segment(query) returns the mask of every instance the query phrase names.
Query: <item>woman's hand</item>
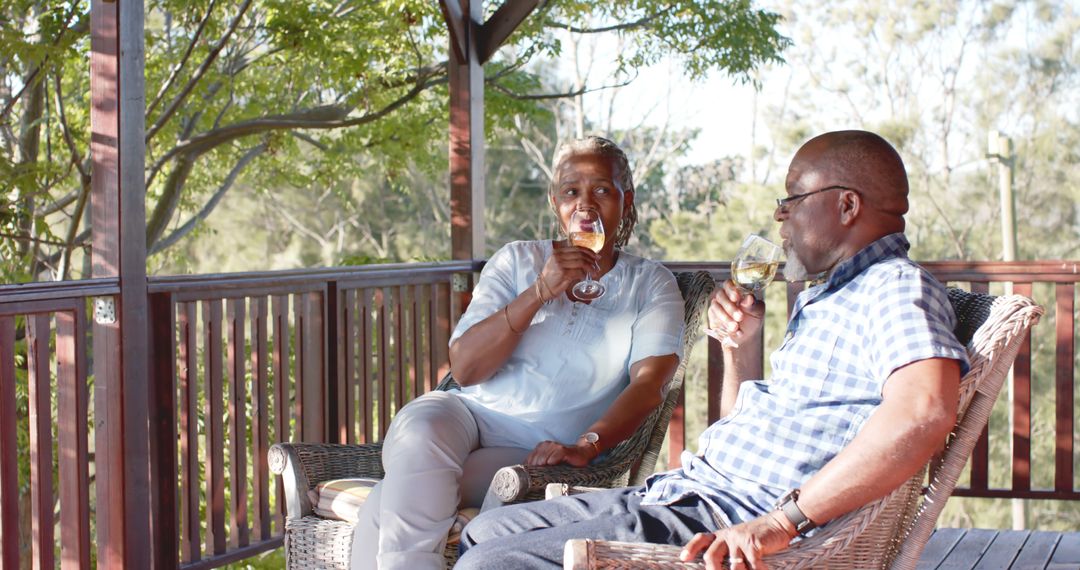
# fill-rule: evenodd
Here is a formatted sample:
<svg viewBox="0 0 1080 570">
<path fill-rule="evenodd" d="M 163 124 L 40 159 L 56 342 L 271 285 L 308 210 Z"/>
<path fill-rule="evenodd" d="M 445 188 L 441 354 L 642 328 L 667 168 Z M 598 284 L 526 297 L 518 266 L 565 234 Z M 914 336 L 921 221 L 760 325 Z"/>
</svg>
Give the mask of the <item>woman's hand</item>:
<svg viewBox="0 0 1080 570">
<path fill-rule="evenodd" d="M 705 331 L 708 335 L 718 340 L 722 340 L 725 336 L 735 342 L 734 346 L 738 346 L 742 339 L 749 338 L 761 329 L 764 311 L 762 303 L 757 302 L 752 294 L 743 293 L 728 279 L 713 294 L 710 301 L 707 314 L 708 326 Z"/>
<path fill-rule="evenodd" d="M 525 464 L 531 466 L 554 465 L 565 463 L 575 467 L 584 467 L 597 456 L 595 448 L 591 445 L 581 446 L 568 446 L 552 441 L 543 441 L 538 444 L 525 460 Z"/>
<path fill-rule="evenodd" d="M 551 256 L 547 259 L 541 273 L 538 277 L 542 291 L 555 297 L 563 294 L 575 283 L 584 279 L 588 271 L 595 271 L 595 267 L 599 260 L 599 255 L 588 249 L 565 244 L 560 246 L 556 245 Z"/>
</svg>

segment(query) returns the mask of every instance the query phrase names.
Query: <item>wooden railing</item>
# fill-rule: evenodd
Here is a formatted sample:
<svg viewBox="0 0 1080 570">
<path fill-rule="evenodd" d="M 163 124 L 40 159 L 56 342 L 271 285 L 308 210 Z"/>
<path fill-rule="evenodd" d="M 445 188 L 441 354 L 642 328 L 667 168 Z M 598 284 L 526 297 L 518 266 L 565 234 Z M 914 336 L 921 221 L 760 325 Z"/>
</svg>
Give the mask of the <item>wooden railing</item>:
<svg viewBox="0 0 1080 570">
<path fill-rule="evenodd" d="M 281 545 L 284 503 L 265 463 L 268 444 L 280 440 L 366 442 L 380 440 L 396 408 L 432 387 L 446 370 L 448 338 L 480 263 L 458 262 L 247 274 L 151 278 L 148 317 L 152 350 L 152 421 L 155 559 L 187 569 L 219 567 Z M 89 568 L 94 556 L 95 492 L 92 443 L 108 445 L 87 395 L 92 383 L 87 317 L 91 298 L 115 296 L 120 291 L 112 280 L 0 287 L 0 560 L 6 568 L 29 556 L 43 566 L 55 566 L 54 535 L 65 567 Z M 981 263 L 937 262 L 926 264 L 942 281 L 999 295 L 1008 287 L 1043 304 L 1048 312 L 1017 361 L 1011 419 L 1005 397 L 973 459 L 968 486 L 957 495 L 1078 500 L 1074 475 L 1075 341 L 1078 270 L 1073 262 Z M 697 348 L 700 364 L 686 379 L 707 401 L 701 425 L 716 418 L 719 380 L 716 346 Z M 675 413 L 668 445 L 674 456 L 687 442 L 685 414 Z M 20 535 L 19 494 L 29 495 L 30 549 L 24 551 Z M 707 269 L 718 279 L 727 278 L 727 263 L 669 263 L 673 270 Z M 784 287 L 773 287 L 771 306 L 785 301 Z M 29 433 L 24 450 L 15 434 Z M 784 312 L 771 310 L 770 319 L 784 320 Z M 1052 432 L 1052 441 L 1032 435 Z M 788 299 L 798 288 L 789 284 Z"/>
<path fill-rule="evenodd" d="M 213 568 L 281 545 L 284 501 L 268 470 L 266 453 L 270 443 L 278 441 L 369 442 L 381 439 L 394 412 L 411 399 L 433 388 L 447 369 L 447 345 L 451 329 L 461 311 L 460 295 L 451 294 L 454 278 L 461 280 L 458 289 L 468 290 L 474 263 L 372 265 L 360 268 L 152 279 L 149 286 L 151 311 L 156 314 L 154 346 L 174 347 L 171 358 L 157 359 L 156 382 L 171 382 L 173 401 L 159 402 L 159 408 L 173 417 L 162 418 L 160 440 L 176 442 L 176 449 L 161 456 L 178 459 L 174 465 L 163 465 L 163 472 L 176 472 L 175 479 L 163 479 L 162 493 L 176 495 L 175 515 L 164 513 L 166 520 L 178 520 L 179 527 L 162 535 L 178 538 L 177 558 L 183 568 Z"/>
<path fill-rule="evenodd" d="M 33 560 L 33 568 L 52 568 L 60 561 L 65 568 L 90 568 L 92 528 L 90 470 L 92 455 L 89 450 L 91 434 L 89 413 L 87 298 L 118 293 L 115 281 L 93 280 L 74 283 L 55 283 L 0 287 L 0 568 L 21 568 L 20 561 Z M 21 434 L 27 435 L 24 447 Z"/>
</svg>

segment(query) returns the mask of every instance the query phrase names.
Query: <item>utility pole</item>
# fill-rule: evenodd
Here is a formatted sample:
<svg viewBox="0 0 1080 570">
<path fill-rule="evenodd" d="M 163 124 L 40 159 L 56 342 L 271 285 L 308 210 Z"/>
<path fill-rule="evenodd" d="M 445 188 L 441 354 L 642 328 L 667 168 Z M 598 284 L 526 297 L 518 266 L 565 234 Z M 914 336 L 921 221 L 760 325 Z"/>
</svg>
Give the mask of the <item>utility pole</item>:
<svg viewBox="0 0 1080 570">
<path fill-rule="evenodd" d="M 991 163 L 997 165 L 1001 214 L 1002 248 L 1002 261 L 1016 261 L 1016 241 L 1015 198 L 1013 192 L 1013 176 L 1015 164 L 1011 139 L 997 130 L 993 130 L 988 133 L 987 156 Z M 1011 499 L 1012 525 L 1013 530 L 1022 530 L 1026 528 L 1026 506 L 1023 499 Z M 1008 377 L 1009 412 L 1010 426 L 1014 425 L 1013 413 L 1015 397 L 1015 386 L 1011 370 Z M 1012 282 L 1005 282 L 1004 294 L 1013 294 Z M 1013 438 L 1009 440 L 1012 448 Z"/>
<path fill-rule="evenodd" d="M 1015 163 L 1011 139 L 998 131 L 989 131 L 986 158 L 998 165 L 999 191 L 1002 216 L 1001 220 L 1002 236 L 1002 261 L 1016 261 L 1016 239 L 1015 200 L 1012 186 Z"/>
</svg>

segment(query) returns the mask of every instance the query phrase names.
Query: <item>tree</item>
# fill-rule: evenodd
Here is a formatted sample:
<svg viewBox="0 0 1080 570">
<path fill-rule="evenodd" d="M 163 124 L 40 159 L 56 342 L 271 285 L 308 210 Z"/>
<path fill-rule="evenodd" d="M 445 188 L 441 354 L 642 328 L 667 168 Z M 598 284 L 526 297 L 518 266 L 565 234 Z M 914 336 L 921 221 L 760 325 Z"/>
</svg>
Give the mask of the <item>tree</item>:
<svg viewBox="0 0 1080 570">
<path fill-rule="evenodd" d="M 446 139 L 446 36 L 438 5 L 430 0 L 289 2 L 284 0 L 148 0 L 146 24 L 147 245 L 150 256 L 160 256 L 200 228 L 226 194 L 238 190 L 275 195 L 292 186 L 320 194 L 349 180 L 364 178 L 373 163 L 391 184 L 411 170 L 437 180 L 445 162 L 444 145 L 431 143 Z M 4 180 L 0 213 L 5 280 L 67 278 L 75 275 L 90 232 L 85 213 L 91 173 L 87 165 L 88 131 L 88 2 L 84 0 L 12 0 L 0 9 L 0 170 Z M 501 57 L 486 66 L 490 122 L 497 128 L 504 117 L 535 112 L 537 100 L 573 94 L 537 92 L 540 85 L 530 66 L 560 51 L 557 28 L 620 35 L 628 47 L 619 64 L 622 71 L 676 53 L 690 74 L 719 69 L 745 79 L 761 63 L 778 61 L 787 41 L 775 31 L 778 15 L 753 8 L 747 0 L 612 3 L 580 0 L 547 3 L 512 36 L 513 57 Z M 582 23 L 598 21 L 608 24 L 587 30 Z"/>
</svg>

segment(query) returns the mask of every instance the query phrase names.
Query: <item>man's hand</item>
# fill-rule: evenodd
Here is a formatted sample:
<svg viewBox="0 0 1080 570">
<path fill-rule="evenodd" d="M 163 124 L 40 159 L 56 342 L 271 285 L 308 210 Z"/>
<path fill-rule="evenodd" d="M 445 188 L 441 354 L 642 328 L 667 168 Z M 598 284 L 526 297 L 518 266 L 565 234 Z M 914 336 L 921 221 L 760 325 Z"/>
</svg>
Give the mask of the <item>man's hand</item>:
<svg viewBox="0 0 1080 570">
<path fill-rule="evenodd" d="M 721 341 L 725 336 L 731 339 L 737 346 L 742 339 L 748 338 L 757 333 L 762 325 L 764 310 L 763 304 L 756 301 L 753 295 L 741 293 L 732 281 L 726 280 L 711 296 L 707 314 L 708 326 L 705 331 L 709 336 Z"/>
<path fill-rule="evenodd" d="M 704 551 L 704 562 L 707 570 L 722 570 L 725 560 L 732 570 L 740 569 L 767 570 L 767 566 L 763 560 L 763 556 L 786 549 L 796 534 L 795 529 L 780 511 L 772 511 L 753 520 L 711 533 L 698 533 L 686 545 L 680 555 L 681 560 L 685 562 L 691 561 Z"/>
<path fill-rule="evenodd" d="M 593 445 L 579 446 L 568 446 L 552 441 L 543 441 L 537 445 L 525 460 L 525 464 L 531 466 L 554 465 L 565 463 L 575 467 L 583 467 L 589 464 L 597 455 Z"/>
</svg>

